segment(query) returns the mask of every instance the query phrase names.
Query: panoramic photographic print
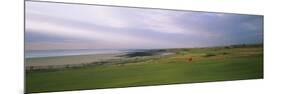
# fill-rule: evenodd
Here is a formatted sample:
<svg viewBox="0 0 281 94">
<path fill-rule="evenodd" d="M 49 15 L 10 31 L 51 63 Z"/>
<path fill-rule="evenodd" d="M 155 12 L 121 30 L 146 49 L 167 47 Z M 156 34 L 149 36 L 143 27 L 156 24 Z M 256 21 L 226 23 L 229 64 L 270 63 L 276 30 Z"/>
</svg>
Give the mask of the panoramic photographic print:
<svg viewBox="0 0 281 94">
<path fill-rule="evenodd" d="M 157 85 L 194 83 L 205 82 L 237 80 L 254 79 L 263 79 L 263 15 L 255 15 L 224 13 L 207 12 L 145 8 L 96 5 L 46 2 L 25 1 L 25 67 L 25 92 L 29 93 L 50 92 L 76 90 L 95 89 L 114 88 Z"/>
</svg>

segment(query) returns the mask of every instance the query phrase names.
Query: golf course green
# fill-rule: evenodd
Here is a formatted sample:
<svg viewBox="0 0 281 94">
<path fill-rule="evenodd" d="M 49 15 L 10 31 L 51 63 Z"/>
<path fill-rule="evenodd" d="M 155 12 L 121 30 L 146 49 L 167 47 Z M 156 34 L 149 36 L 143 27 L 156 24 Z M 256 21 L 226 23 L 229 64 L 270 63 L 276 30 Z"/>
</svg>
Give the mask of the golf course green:
<svg viewBox="0 0 281 94">
<path fill-rule="evenodd" d="M 161 85 L 166 84 L 189 83 L 232 80 L 255 79 L 263 78 L 263 44 L 257 45 L 250 45 L 230 46 L 220 47 L 198 48 L 188 48 L 166 49 L 161 50 L 175 54 L 164 55 L 162 56 L 154 55 L 143 58 L 121 60 L 112 63 L 70 68 L 54 69 L 34 70 L 26 71 L 25 77 L 26 93 L 41 92 L 48 92 L 66 90 L 98 89 L 105 88 L 130 87 L 133 86 Z M 139 58 L 144 56 L 135 56 Z M 136 57 L 127 57 L 131 59 Z M 192 60 L 187 60 L 192 57 Z"/>
</svg>

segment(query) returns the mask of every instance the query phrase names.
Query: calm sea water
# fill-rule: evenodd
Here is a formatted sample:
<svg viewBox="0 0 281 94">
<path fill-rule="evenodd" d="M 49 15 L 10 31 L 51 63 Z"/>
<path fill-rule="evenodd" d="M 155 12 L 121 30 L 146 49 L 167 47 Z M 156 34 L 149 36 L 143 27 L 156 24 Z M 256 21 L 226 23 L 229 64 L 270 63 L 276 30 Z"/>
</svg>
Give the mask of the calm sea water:
<svg viewBox="0 0 281 94">
<path fill-rule="evenodd" d="M 77 50 L 35 50 L 25 51 L 25 58 L 29 58 L 42 57 L 47 57 L 60 56 L 64 56 L 79 55 L 97 54 L 111 54 L 118 53 L 131 52 L 134 50 L 107 50 L 109 49 L 105 50 L 89 49 L 79 49 Z"/>
</svg>

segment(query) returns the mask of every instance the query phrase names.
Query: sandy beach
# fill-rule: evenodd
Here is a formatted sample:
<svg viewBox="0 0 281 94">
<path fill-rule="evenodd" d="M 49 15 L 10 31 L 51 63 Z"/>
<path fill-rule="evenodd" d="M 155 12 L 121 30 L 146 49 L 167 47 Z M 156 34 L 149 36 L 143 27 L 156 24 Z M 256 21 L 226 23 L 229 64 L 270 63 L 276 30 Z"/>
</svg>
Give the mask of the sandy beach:
<svg viewBox="0 0 281 94">
<path fill-rule="evenodd" d="M 147 51 L 145 52 L 139 52 L 123 53 L 119 53 L 101 54 L 81 55 L 62 56 L 45 57 L 27 58 L 25 60 L 25 66 L 26 70 L 43 69 L 54 69 L 70 67 L 75 67 L 86 66 L 89 64 L 93 65 L 98 64 L 104 64 L 109 62 L 109 60 L 111 64 L 114 60 L 116 64 L 116 60 L 119 61 L 123 61 L 140 60 L 144 60 L 150 58 L 155 58 L 163 56 L 175 54 L 171 52 L 163 52 Z"/>
<path fill-rule="evenodd" d="M 51 66 L 68 65 L 86 64 L 91 63 L 102 61 L 125 58 L 120 56 L 125 54 L 118 53 L 120 54 L 99 54 L 87 55 L 83 55 L 65 56 L 47 57 L 29 58 L 24 59 L 26 60 L 25 67 L 29 67 L 33 66 L 36 67 Z"/>
</svg>

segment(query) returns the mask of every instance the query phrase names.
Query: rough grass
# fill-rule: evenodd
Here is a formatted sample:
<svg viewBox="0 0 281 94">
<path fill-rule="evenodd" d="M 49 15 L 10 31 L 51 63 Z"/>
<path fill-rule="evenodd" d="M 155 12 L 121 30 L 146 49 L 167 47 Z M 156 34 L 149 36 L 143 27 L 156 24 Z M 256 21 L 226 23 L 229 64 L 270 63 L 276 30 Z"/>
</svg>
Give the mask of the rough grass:
<svg viewBox="0 0 281 94">
<path fill-rule="evenodd" d="M 237 80 L 248 79 L 252 79 L 263 78 L 263 48 L 259 46 L 258 47 L 254 47 L 224 48 L 200 48 L 184 50 L 177 50 L 178 54 L 176 54 L 159 58 L 148 59 L 134 62 L 135 61 L 129 61 L 133 63 L 107 65 L 93 66 L 71 69 L 66 69 L 55 71 L 37 71 L 27 72 L 26 77 L 26 92 L 45 92 L 54 91 L 69 90 L 92 89 L 102 88 L 119 87 L 137 86 L 150 85 L 156 85 L 178 83 L 190 83 L 212 81 Z M 193 57 L 193 61 L 188 63 L 186 57 Z M 210 57 L 205 56 L 209 53 L 216 54 Z"/>
</svg>

